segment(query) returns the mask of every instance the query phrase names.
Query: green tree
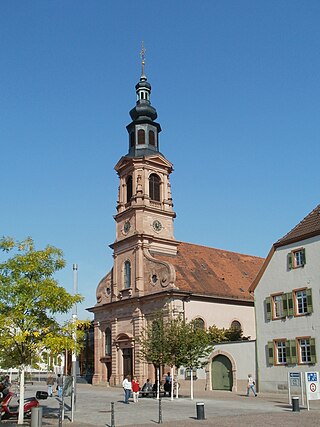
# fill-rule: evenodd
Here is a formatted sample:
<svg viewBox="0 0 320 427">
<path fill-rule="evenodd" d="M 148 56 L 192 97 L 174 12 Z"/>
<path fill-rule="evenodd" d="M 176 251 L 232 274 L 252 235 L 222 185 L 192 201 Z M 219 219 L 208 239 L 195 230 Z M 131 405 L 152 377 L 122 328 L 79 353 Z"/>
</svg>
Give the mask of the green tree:
<svg viewBox="0 0 320 427">
<path fill-rule="evenodd" d="M 55 318 L 56 314 L 66 313 L 77 303 L 83 299 L 79 294 L 72 296 L 53 278 L 54 274 L 65 267 L 62 251 L 52 246 L 48 246 L 41 250 L 36 250 L 32 238 L 16 243 L 11 237 L 3 237 L 0 241 L 0 249 L 5 256 L 0 265 L 0 362 L 3 367 L 18 367 L 21 372 L 20 385 L 20 403 L 18 424 L 23 424 L 23 392 L 24 370 L 25 366 L 39 362 L 42 353 L 45 348 L 55 352 L 68 348 L 74 348 L 73 335 L 76 324 L 71 324 L 61 327 Z"/>
</svg>

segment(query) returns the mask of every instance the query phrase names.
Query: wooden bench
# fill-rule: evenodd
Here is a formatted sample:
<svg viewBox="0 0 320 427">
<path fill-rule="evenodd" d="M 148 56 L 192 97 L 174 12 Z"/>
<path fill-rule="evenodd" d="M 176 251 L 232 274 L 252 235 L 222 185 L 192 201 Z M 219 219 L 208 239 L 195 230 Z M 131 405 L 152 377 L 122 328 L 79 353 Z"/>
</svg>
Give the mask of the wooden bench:
<svg viewBox="0 0 320 427">
<path fill-rule="evenodd" d="M 144 391 L 140 390 L 139 393 L 139 397 L 156 397 L 157 395 L 157 391 L 149 390 L 151 391 Z M 160 398 L 162 396 L 163 398 L 166 394 L 166 392 L 164 390 L 160 389 L 159 394 Z"/>
</svg>

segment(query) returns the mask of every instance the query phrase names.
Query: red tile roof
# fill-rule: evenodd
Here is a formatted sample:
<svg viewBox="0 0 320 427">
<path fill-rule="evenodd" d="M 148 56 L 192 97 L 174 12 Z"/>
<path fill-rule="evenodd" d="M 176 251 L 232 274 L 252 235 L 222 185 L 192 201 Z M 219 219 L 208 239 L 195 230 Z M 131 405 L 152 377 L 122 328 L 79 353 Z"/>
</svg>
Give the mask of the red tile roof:
<svg viewBox="0 0 320 427">
<path fill-rule="evenodd" d="M 171 263 L 175 267 L 176 273 L 176 285 L 179 290 L 191 292 L 194 294 L 203 295 L 221 298 L 251 300 L 253 299 L 248 290 L 248 289 L 262 266 L 264 259 L 261 258 L 198 245 L 181 242 L 178 247 L 178 252 L 177 256 L 167 256 L 158 254 L 154 254 L 155 257 Z"/>
<path fill-rule="evenodd" d="M 319 205 L 311 212 L 297 225 L 288 233 L 274 244 L 275 247 L 278 247 L 303 240 L 307 238 L 315 236 L 320 234 L 320 205 Z"/>
</svg>

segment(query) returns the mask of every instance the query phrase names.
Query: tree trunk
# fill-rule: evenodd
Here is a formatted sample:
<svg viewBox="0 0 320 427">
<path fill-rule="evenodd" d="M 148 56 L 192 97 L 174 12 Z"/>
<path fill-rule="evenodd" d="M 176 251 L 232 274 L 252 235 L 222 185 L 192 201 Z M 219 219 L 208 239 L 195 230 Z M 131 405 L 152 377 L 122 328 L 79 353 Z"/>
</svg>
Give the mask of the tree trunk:
<svg viewBox="0 0 320 427">
<path fill-rule="evenodd" d="M 25 370 L 24 372 L 24 367 L 21 368 L 20 377 L 20 387 L 19 392 L 20 390 L 19 397 L 19 409 L 18 420 L 17 424 L 20 425 L 24 423 L 24 385 L 25 381 L 24 378 Z"/>
<path fill-rule="evenodd" d="M 161 368 L 157 367 L 157 397 L 158 401 L 160 397 L 160 369 Z"/>
</svg>

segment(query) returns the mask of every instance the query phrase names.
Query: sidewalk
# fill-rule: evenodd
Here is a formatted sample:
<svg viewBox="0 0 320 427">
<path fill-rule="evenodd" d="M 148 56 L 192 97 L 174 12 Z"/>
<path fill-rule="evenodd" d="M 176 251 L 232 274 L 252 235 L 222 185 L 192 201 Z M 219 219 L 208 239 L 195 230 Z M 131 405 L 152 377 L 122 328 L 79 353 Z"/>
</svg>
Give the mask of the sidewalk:
<svg viewBox="0 0 320 427">
<path fill-rule="evenodd" d="M 183 397 L 176 399 L 165 398 L 161 399 L 163 426 L 192 426 L 196 425 L 207 426 L 215 425 L 221 427 L 237 426 L 242 427 L 267 425 L 269 427 L 319 426 L 320 412 L 320 401 L 310 402 L 310 411 L 303 409 L 299 412 L 293 412 L 286 395 L 259 395 L 255 398 L 227 392 L 215 392 L 207 391 L 197 395 L 192 402 L 189 397 Z M 66 412 L 63 426 L 78 427 L 105 427 L 111 425 L 111 402 L 114 402 L 115 427 L 136 427 L 141 426 L 148 427 L 155 426 L 159 420 L 159 400 L 152 398 L 141 398 L 136 405 L 131 401 L 129 405 L 123 404 L 123 392 L 121 388 L 114 388 L 77 384 L 76 410 L 74 414 L 74 422 L 71 423 L 70 397 L 65 399 Z M 42 426 L 58 426 L 59 405 L 60 401 L 56 396 L 40 402 L 43 409 Z M 26 390 L 26 396 L 35 395 L 36 390 L 46 390 L 45 384 L 39 383 L 32 386 L 28 386 Z M 204 403 L 205 420 L 197 420 L 196 402 Z M 15 421 L 3 421 L 3 425 L 7 427 L 16 425 Z"/>
</svg>

